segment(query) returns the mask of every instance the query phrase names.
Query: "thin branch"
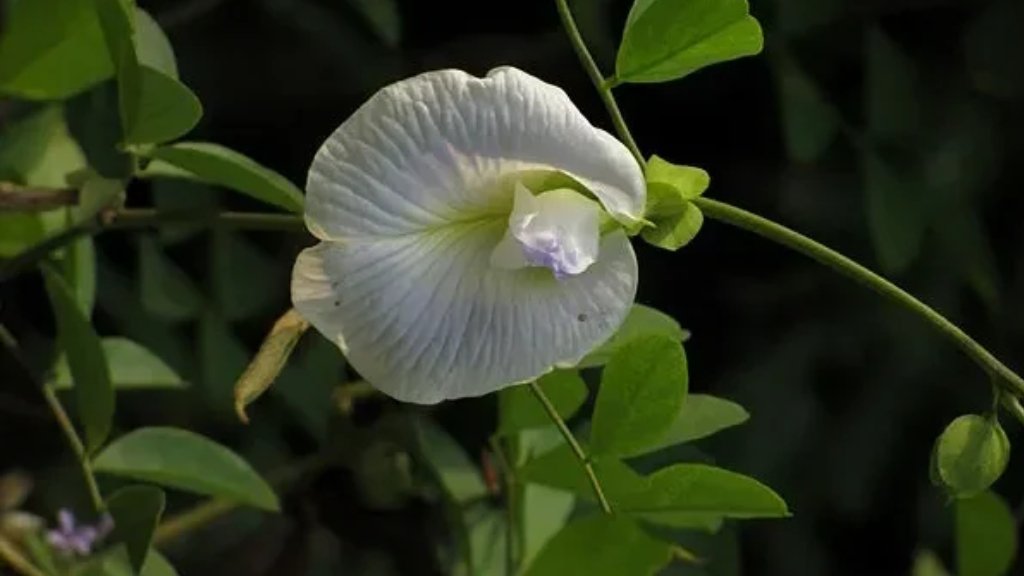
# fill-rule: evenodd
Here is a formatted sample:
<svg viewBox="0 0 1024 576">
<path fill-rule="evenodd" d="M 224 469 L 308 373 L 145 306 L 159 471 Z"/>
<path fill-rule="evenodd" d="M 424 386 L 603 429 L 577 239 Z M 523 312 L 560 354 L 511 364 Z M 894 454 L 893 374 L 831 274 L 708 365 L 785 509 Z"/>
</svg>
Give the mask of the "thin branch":
<svg viewBox="0 0 1024 576">
<path fill-rule="evenodd" d="M 27 187 L 8 182 L 0 182 L 0 213 L 7 212 L 23 213 L 28 212 L 39 212 L 76 205 L 79 200 L 79 192 L 74 189 L 63 189 L 32 187 Z"/>
</svg>

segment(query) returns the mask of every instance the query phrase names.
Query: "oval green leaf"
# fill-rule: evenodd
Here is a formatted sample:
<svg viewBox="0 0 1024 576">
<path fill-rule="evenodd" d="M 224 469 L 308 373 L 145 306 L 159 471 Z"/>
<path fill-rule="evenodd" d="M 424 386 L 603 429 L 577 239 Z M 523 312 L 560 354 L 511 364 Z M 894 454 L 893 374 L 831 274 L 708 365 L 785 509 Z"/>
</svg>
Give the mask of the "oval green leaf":
<svg viewBox="0 0 1024 576">
<path fill-rule="evenodd" d="M 141 572 L 146 562 L 155 530 L 165 509 L 166 500 L 164 492 L 157 487 L 140 485 L 122 488 L 110 497 L 107 502 L 107 508 L 114 522 L 113 537 L 125 546 L 130 564 L 135 573 Z"/>
<path fill-rule="evenodd" d="M 972 414 L 957 417 L 943 432 L 938 439 L 935 451 L 935 468 L 939 479 L 952 495 L 959 498 L 969 498 L 977 495 L 989 488 L 1002 474 L 1009 462 L 1010 443 L 1004 431 L 995 419 Z"/>
<path fill-rule="evenodd" d="M 742 424 L 749 419 L 749 413 L 740 405 L 725 399 L 703 394 L 688 394 L 680 411 L 662 440 L 650 446 L 648 451 L 654 451 L 672 446 L 705 438 L 725 429 Z"/>
<path fill-rule="evenodd" d="M 443 429 L 426 417 L 416 420 L 416 429 L 420 454 L 434 473 L 439 483 L 451 499 L 457 503 L 464 503 L 484 496 L 489 493 L 479 469 L 470 459 L 463 448 Z"/>
<path fill-rule="evenodd" d="M 727 518 L 777 518 L 790 516 L 786 502 L 770 488 L 752 478 L 733 472 L 708 465 L 687 463 L 673 465 L 658 471 L 647 477 L 647 488 L 642 492 L 635 493 L 619 505 L 621 511 L 632 514 L 671 513 L 686 513 Z"/>
<path fill-rule="evenodd" d="M 1016 522 L 1012 513 L 1005 501 L 997 495 L 988 490 L 972 498 L 956 501 L 955 518 L 955 545 L 957 565 L 957 574 L 961 576 L 1002 576 L 1008 574 L 1017 552 L 1018 542 Z"/>
<path fill-rule="evenodd" d="M 303 194 L 297 187 L 281 175 L 261 165 L 240 153 L 216 144 L 199 142 L 182 142 L 160 148 L 153 151 L 152 156 L 156 161 L 146 170 L 150 175 L 165 176 L 190 177 L 204 182 L 221 186 L 246 194 L 256 199 L 295 213 L 302 213 L 304 202 Z"/>
<path fill-rule="evenodd" d="M 521 385 L 502 390 L 499 394 L 499 421 L 497 434 L 508 435 L 524 430 L 552 425 L 550 417 L 528 386 Z M 569 370 L 556 370 L 539 378 L 538 383 L 564 421 L 572 417 L 587 399 L 587 387 L 577 371 Z"/>
<path fill-rule="evenodd" d="M 687 202 L 675 213 L 665 216 L 652 216 L 648 219 L 655 227 L 644 228 L 641 232 L 642 238 L 650 244 L 668 250 L 675 251 L 687 245 L 696 237 L 703 225 L 704 217 L 700 209 L 694 204 Z"/>
<path fill-rule="evenodd" d="M 663 438 L 682 407 L 687 392 L 688 382 L 686 357 L 681 344 L 671 338 L 663 336 L 652 336 L 636 339 L 622 347 L 605 367 L 593 415 L 591 445 L 593 455 L 629 456 L 645 452 Z"/>
<path fill-rule="evenodd" d="M 68 359 L 69 370 L 75 385 L 77 411 L 85 432 L 85 445 L 90 452 L 100 448 L 110 432 L 115 409 L 115 397 L 109 371 L 100 340 L 78 303 L 73 292 L 59 272 L 47 265 L 43 267 L 46 288 L 56 319 L 59 345 Z"/>
<path fill-rule="evenodd" d="M 563 444 L 529 461 L 520 468 L 516 478 L 527 483 L 541 485 L 572 493 L 592 501 L 596 500 L 593 488 L 586 474 L 583 466 L 568 446 Z M 605 495 L 614 508 L 619 503 L 647 490 L 647 480 L 618 458 L 606 457 L 593 461 L 592 466 Z"/>
<path fill-rule="evenodd" d="M 3 33 L 0 37 L 0 92 L 21 98 L 47 100 L 68 98 L 110 77 L 114 70 L 105 45 L 92 0 L 29 0 L 10 3 Z"/>
<path fill-rule="evenodd" d="M 580 368 L 601 366 L 607 363 L 616 352 L 629 342 L 642 337 L 659 335 L 667 337 L 679 342 L 685 342 L 689 337 L 689 332 L 683 329 L 675 319 L 653 308 L 639 304 L 634 304 L 623 323 L 611 338 L 584 358 L 579 364 Z"/>
<path fill-rule="evenodd" d="M 548 542 L 525 572 L 525 576 L 563 576 L 567 574 L 585 574 L 589 576 L 640 576 L 656 574 L 669 563 L 672 555 L 670 545 L 651 538 L 633 521 L 625 517 L 601 515 L 577 520 L 567 525 Z"/>
<path fill-rule="evenodd" d="M 750 16 L 746 0 L 636 0 L 630 12 L 616 60 L 616 79 L 625 82 L 661 82 L 677 79 L 709 65 L 759 53 L 763 46 L 762 32 L 757 20 Z"/>
<path fill-rule="evenodd" d="M 280 505 L 274 492 L 246 461 L 228 449 L 203 436 L 181 429 L 156 427 L 139 429 L 116 440 L 98 455 L 94 463 L 96 471 L 121 477 L 150 482 L 169 487 L 237 502 L 270 511 L 277 511 Z"/>
<path fill-rule="evenodd" d="M 125 127 L 125 142 L 129 144 L 157 144 L 169 141 L 184 135 L 193 129 L 202 116 L 203 111 L 199 99 L 188 87 L 162 72 L 143 64 L 138 66 L 138 82 L 139 86 L 137 100 L 125 105 L 133 107 L 128 116 L 129 120 Z"/>
<path fill-rule="evenodd" d="M 102 348 L 109 367 L 112 385 L 117 389 L 183 388 L 186 384 L 179 375 L 160 358 L 152 352 L 139 344 L 128 339 L 115 337 L 102 339 Z M 71 389 L 72 379 L 66 355 L 62 355 L 58 360 L 51 383 L 56 389 Z"/>
</svg>

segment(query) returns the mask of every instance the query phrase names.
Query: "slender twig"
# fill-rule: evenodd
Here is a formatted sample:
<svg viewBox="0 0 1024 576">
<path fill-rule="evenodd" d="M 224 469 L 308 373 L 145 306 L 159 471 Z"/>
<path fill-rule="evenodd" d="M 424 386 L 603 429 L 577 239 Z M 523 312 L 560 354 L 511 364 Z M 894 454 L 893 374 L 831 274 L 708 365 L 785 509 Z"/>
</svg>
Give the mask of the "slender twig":
<svg viewBox="0 0 1024 576">
<path fill-rule="evenodd" d="M 80 467 L 91 501 L 96 512 L 102 512 L 105 507 L 103 499 L 98 487 L 86 449 L 52 387 L 37 381 L 29 365 L 22 360 L 19 344 L 11 332 L 4 326 L 0 324 L 0 344 L 7 348 L 34 382 L 40 389 L 44 398 L 66 439 Z"/>
<path fill-rule="evenodd" d="M 39 212 L 62 207 L 72 206 L 78 203 L 79 195 L 78 190 L 63 188 L 46 188 L 21 186 L 8 182 L 0 182 L 0 212 Z"/>
<path fill-rule="evenodd" d="M 107 230 L 119 230 L 157 227 L 178 224 L 200 224 L 218 228 L 260 231 L 300 232 L 304 230 L 304 224 L 301 216 L 287 214 L 231 212 L 159 211 L 152 209 L 123 209 L 116 212 L 104 214 L 87 222 L 68 228 L 22 252 L 14 258 L 0 264 L 0 282 L 6 281 L 34 265 L 55 251 L 73 242 L 82 236 L 95 235 Z"/>
<path fill-rule="evenodd" d="M 729 204 L 707 198 L 697 198 L 692 201 L 709 217 L 746 230 L 810 257 L 848 277 L 865 285 L 881 295 L 919 315 L 941 333 L 950 339 L 991 376 L 1001 388 L 1018 396 L 1024 396 L 1024 379 L 1004 365 L 985 348 L 958 327 L 936 311 L 886 279 L 847 257 L 782 225 Z M 565 0 L 556 0 L 558 10 L 574 48 L 595 87 L 605 102 L 618 134 L 637 160 L 643 165 L 643 157 L 625 122 L 612 94 L 612 87 L 617 83 L 615 79 L 605 80 L 586 47 L 577 29 Z"/>
<path fill-rule="evenodd" d="M 883 277 L 845 256 L 803 235 L 770 220 L 728 204 L 707 198 L 698 198 L 693 201 L 704 213 L 710 217 L 743 229 L 773 241 L 811 258 L 856 281 L 923 318 L 939 332 L 948 338 L 981 367 L 992 376 L 1002 389 L 1019 396 L 1024 394 L 1024 380 L 998 360 L 985 348 L 938 312 Z"/>
<path fill-rule="evenodd" d="M 517 573 L 518 567 L 517 542 L 517 533 L 518 517 L 516 509 L 518 505 L 516 494 L 518 487 L 513 467 L 499 438 L 492 436 L 489 443 L 497 461 L 502 474 L 507 521 L 506 532 L 506 572 L 509 576 L 513 576 Z"/>
<path fill-rule="evenodd" d="M 1000 396 L 1001 403 L 1004 409 L 1007 411 L 1024 426 L 1024 408 L 1018 398 L 1010 394 L 1002 393 Z"/>
<path fill-rule="evenodd" d="M 5 563 L 15 572 L 21 576 L 48 576 L 37 568 L 19 551 L 15 545 L 2 535 L 0 535 L 0 563 Z"/>
<path fill-rule="evenodd" d="M 641 166 L 645 165 L 644 158 L 628 128 L 610 88 L 619 82 L 615 79 L 605 80 L 589 51 L 579 31 L 566 0 L 556 0 L 557 9 L 562 23 L 568 35 L 573 48 L 595 87 L 597 87 L 600 96 L 609 114 L 617 132 L 637 161 Z"/>
<path fill-rule="evenodd" d="M 536 381 L 532 381 L 528 384 L 532 392 L 541 404 L 551 420 L 556 426 L 570 448 L 583 467 L 595 496 L 603 511 L 607 514 L 612 514 L 612 508 L 604 492 L 599 479 L 594 470 L 592 462 L 552 403 L 547 397 Z"/>
</svg>

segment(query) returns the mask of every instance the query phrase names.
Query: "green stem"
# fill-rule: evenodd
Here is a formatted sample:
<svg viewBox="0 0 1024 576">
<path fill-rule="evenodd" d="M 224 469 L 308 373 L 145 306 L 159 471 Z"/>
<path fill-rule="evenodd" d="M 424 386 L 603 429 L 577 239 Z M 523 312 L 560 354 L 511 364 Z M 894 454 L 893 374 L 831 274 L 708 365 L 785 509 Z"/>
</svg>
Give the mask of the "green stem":
<svg viewBox="0 0 1024 576">
<path fill-rule="evenodd" d="M 1024 396 L 1024 380 L 993 356 L 989 351 L 942 315 L 907 292 L 871 270 L 843 255 L 803 235 L 772 221 L 734 206 L 707 198 L 698 198 L 692 201 L 709 217 L 751 232 L 803 254 L 864 285 L 879 294 L 922 317 L 939 332 L 948 338 L 981 367 L 1005 390 L 1017 396 Z"/>
<path fill-rule="evenodd" d="M 37 382 L 34 383 L 40 387 L 45 400 L 64 435 L 80 467 L 92 505 L 97 513 L 102 512 L 105 508 L 104 501 L 98 487 L 88 454 L 69 417 L 57 397 L 53 387 Z M 22 358 L 19 345 L 13 334 L 4 326 L 0 325 L 0 344 L 9 349 L 15 359 L 30 378 L 36 380 L 30 367 Z"/>
<path fill-rule="evenodd" d="M 498 437 L 492 436 L 489 442 L 499 467 L 503 479 L 502 483 L 506 508 L 507 523 L 506 532 L 506 572 L 508 576 L 514 576 L 518 570 L 517 535 L 518 518 L 517 512 L 518 502 L 516 496 L 518 486 L 514 474 L 514 469 Z"/>
<path fill-rule="evenodd" d="M 302 217 L 297 215 L 268 213 L 173 211 L 162 212 L 151 209 L 122 209 L 111 215 L 104 215 L 64 230 L 42 241 L 0 265 L 0 282 L 6 281 L 39 262 L 53 252 L 84 236 L 96 235 L 106 230 L 118 230 L 146 228 L 177 224 L 204 224 L 211 227 L 244 230 L 300 232 L 305 229 Z"/>
<path fill-rule="evenodd" d="M 93 508 L 98 514 L 105 509 L 105 504 L 97 483 L 88 454 L 71 421 L 56 395 L 54 390 L 51 386 L 43 385 L 42 390 L 45 399 L 67 440 L 79 464 Z"/>
<path fill-rule="evenodd" d="M 1024 396 L 1024 380 L 994 357 L 990 352 L 943 316 L 891 282 L 845 256 L 784 226 L 731 205 L 706 198 L 698 198 L 692 201 L 709 217 L 749 231 L 801 253 L 859 282 L 922 317 L 941 333 L 946 336 L 995 379 L 1000 387 L 1018 396 Z M 612 94 L 612 87 L 618 83 L 615 77 L 605 80 L 589 52 L 576 26 L 565 0 L 556 0 L 560 16 L 575 50 L 605 104 L 620 137 L 640 164 L 644 165 L 643 157 L 624 120 Z"/>
<path fill-rule="evenodd" d="M 601 508 L 607 514 L 612 514 L 612 508 L 604 493 L 602 486 L 593 468 L 591 460 L 564 421 L 552 403 L 547 397 L 536 381 L 532 381 L 528 384 L 532 392 L 541 404 L 551 420 L 556 426 L 570 448 L 583 467 L 589 482 Z"/>
<path fill-rule="evenodd" d="M 618 80 L 614 77 L 606 81 L 587 47 L 579 31 L 566 0 L 556 0 L 557 10 L 574 50 L 586 71 L 592 83 L 598 90 L 600 96 L 610 116 L 616 131 L 629 149 L 640 166 L 646 165 L 644 159 L 638 147 L 627 126 L 611 90 L 612 87 L 618 84 Z"/>
<path fill-rule="evenodd" d="M 13 571 L 22 576 L 47 576 L 46 574 L 34 566 L 18 549 L 12 542 L 0 534 L 0 564 L 6 563 Z"/>
</svg>

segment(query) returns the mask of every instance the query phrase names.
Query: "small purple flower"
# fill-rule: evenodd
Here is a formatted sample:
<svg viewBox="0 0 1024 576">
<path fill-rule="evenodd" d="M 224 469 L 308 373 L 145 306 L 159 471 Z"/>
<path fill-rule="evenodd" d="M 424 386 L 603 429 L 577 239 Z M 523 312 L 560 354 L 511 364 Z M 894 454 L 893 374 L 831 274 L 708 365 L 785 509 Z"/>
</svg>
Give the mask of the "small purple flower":
<svg viewBox="0 0 1024 576">
<path fill-rule="evenodd" d="M 91 553 L 96 544 L 108 536 L 113 528 L 113 521 L 109 515 L 104 515 L 96 525 L 78 525 L 74 515 L 69 509 L 61 509 L 58 514 L 58 528 L 47 533 L 47 540 L 53 548 L 67 555 L 87 556 Z"/>
</svg>

